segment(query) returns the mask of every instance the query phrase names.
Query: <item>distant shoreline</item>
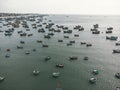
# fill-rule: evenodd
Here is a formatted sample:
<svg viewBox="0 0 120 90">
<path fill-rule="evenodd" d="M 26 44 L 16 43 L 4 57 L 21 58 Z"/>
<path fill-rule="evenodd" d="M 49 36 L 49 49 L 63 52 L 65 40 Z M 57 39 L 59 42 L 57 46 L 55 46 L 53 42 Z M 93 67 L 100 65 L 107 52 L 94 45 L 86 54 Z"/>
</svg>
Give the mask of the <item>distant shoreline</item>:
<svg viewBox="0 0 120 90">
<path fill-rule="evenodd" d="M 22 15 L 27 16 L 28 15 L 39 16 L 37 15 L 42 16 L 56 15 L 66 15 L 67 16 L 72 15 L 85 16 L 93 17 L 94 16 L 101 16 L 105 17 L 110 16 L 115 16 L 120 17 L 120 15 L 95 15 L 94 14 L 92 15 L 93 14 L 89 15 L 84 14 L 86 15 L 80 14 L 45 14 L 31 13 L 0 13 L 0 17 L 12 17 L 10 16 L 14 17 L 19 16 L 24 16 Z"/>
<path fill-rule="evenodd" d="M 46 16 L 48 14 L 39 14 L 27 13 L 23 14 L 19 13 L 0 13 L 0 17 L 5 17 L 16 16 L 29 15 L 35 15 Z"/>
</svg>

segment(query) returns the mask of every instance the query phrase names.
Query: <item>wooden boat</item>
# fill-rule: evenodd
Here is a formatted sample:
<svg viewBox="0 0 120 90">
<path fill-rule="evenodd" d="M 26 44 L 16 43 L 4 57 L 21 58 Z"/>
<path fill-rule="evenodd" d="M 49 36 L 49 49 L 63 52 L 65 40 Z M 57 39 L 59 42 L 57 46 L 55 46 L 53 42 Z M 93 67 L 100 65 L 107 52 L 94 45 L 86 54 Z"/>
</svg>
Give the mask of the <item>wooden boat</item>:
<svg viewBox="0 0 120 90">
<path fill-rule="evenodd" d="M 75 43 L 75 40 L 71 41 L 68 43 Z"/>
<path fill-rule="evenodd" d="M 92 34 L 100 34 L 100 31 L 92 31 Z"/>
<path fill-rule="evenodd" d="M 96 24 L 92 26 L 95 28 L 99 28 L 99 26 L 100 25 Z"/>
<path fill-rule="evenodd" d="M 28 51 L 24 53 L 27 55 L 30 54 L 30 51 Z"/>
<path fill-rule="evenodd" d="M 112 31 L 108 30 L 110 31 L 106 31 L 106 33 L 112 33 Z"/>
<path fill-rule="evenodd" d="M 84 28 L 82 27 L 77 30 L 79 31 L 84 31 Z"/>
<path fill-rule="evenodd" d="M 7 36 L 11 36 L 13 34 L 11 33 L 6 33 L 3 35 Z"/>
<path fill-rule="evenodd" d="M 6 54 L 5 57 L 8 58 L 10 57 L 10 54 Z"/>
<path fill-rule="evenodd" d="M 40 40 L 37 40 L 37 43 L 42 43 L 44 41 Z"/>
<path fill-rule="evenodd" d="M 91 44 L 86 44 L 86 47 L 91 47 L 93 45 Z"/>
<path fill-rule="evenodd" d="M 115 76 L 116 78 L 120 79 L 120 73 L 116 73 Z"/>
<path fill-rule="evenodd" d="M 35 47 L 32 51 L 36 52 L 34 51 L 36 51 Z"/>
<path fill-rule="evenodd" d="M 33 75 L 39 75 L 39 71 L 37 70 L 33 70 Z"/>
<path fill-rule="evenodd" d="M 117 46 L 120 46 L 120 42 L 118 42 L 114 44 Z"/>
<path fill-rule="evenodd" d="M 113 53 L 120 53 L 120 50 L 119 49 L 115 49 L 114 48 Z"/>
<path fill-rule="evenodd" d="M 6 78 L 1 76 L 0 77 L 0 82 L 4 80 Z"/>
<path fill-rule="evenodd" d="M 87 43 L 85 42 L 80 42 L 81 45 L 85 45 Z"/>
<path fill-rule="evenodd" d="M 69 38 L 69 36 L 64 36 L 64 38 Z"/>
<path fill-rule="evenodd" d="M 113 27 L 108 27 L 107 30 L 113 30 Z"/>
<path fill-rule="evenodd" d="M 26 44 L 24 43 L 26 42 L 21 40 L 20 43 L 22 44 Z"/>
<path fill-rule="evenodd" d="M 79 34 L 74 34 L 74 37 L 79 37 Z"/>
<path fill-rule="evenodd" d="M 24 31 L 19 31 L 17 32 L 18 34 L 23 32 Z"/>
<path fill-rule="evenodd" d="M 17 49 L 23 49 L 23 46 L 17 46 Z"/>
<path fill-rule="evenodd" d="M 67 43 L 66 45 L 68 46 L 72 46 L 72 43 Z"/>
<path fill-rule="evenodd" d="M 88 60 L 88 57 L 86 55 L 83 60 Z"/>
<path fill-rule="evenodd" d="M 56 64 L 56 67 L 61 68 L 65 67 L 64 66 L 63 64 Z"/>
<path fill-rule="evenodd" d="M 63 42 L 63 40 L 58 40 L 58 42 Z"/>
<path fill-rule="evenodd" d="M 5 50 L 8 52 L 12 51 L 8 48 L 8 49 Z"/>
<path fill-rule="evenodd" d="M 44 44 L 43 43 L 42 47 L 48 47 L 48 45 Z"/>
<path fill-rule="evenodd" d="M 106 35 L 106 39 L 112 40 L 116 40 L 115 41 L 119 38 L 116 36 L 109 36 L 111 37 L 107 36 Z"/>
<path fill-rule="evenodd" d="M 21 33 L 20 36 L 26 36 L 28 34 L 24 33 Z"/>
<path fill-rule="evenodd" d="M 44 28 L 38 30 L 38 32 L 40 32 L 44 33 L 46 31 L 43 29 Z"/>
<path fill-rule="evenodd" d="M 95 69 L 95 70 L 92 71 L 92 74 L 96 75 L 99 74 L 99 71 Z"/>
<path fill-rule="evenodd" d="M 70 55 L 69 60 L 77 60 L 79 58 L 76 56 L 71 56 Z"/>
<path fill-rule="evenodd" d="M 90 77 L 89 82 L 92 84 L 96 83 L 97 78 L 96 80 L 96 78 L 91 78 Z"/>
<path fill-rule="evenodd" d="M 48 55 L 47 58 L 46 56 L 44 60 L 47 61 L 51 59 L 50 55 L 49 57 Z"/>
<path fill-rule="evenodd" d="M 72 30 L 68 30 L 66 31 L 62 31 L 65 33 L 72 33 Z"/>
<path fill-rule="evenodd" d="M 28 37 L 33 36 L 33 34 L 28 34 Z"/>
<path fill-rule="evenodd" d="M 50 39 L 51 38 L 50 35 L 44 35 L 44 38 Z"/>
<path fill-rule="evenodd" d="M 52 76 L 56 78 L 60 76 L 60 72 L 54 72 L 53 71 Z"/>
</svg>

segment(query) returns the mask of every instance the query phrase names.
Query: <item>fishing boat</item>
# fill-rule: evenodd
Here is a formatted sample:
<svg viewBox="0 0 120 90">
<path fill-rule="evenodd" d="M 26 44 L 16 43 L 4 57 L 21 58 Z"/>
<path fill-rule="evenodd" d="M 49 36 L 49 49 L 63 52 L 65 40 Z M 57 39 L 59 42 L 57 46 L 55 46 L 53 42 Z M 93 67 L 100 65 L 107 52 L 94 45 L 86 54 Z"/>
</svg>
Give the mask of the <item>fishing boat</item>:
<svg viewBox="0 0 120 90">
<path fill-rule="evenodd" d="M 63 42 L 63 40 L 58 40 L 58 42 Z"/>
<path fill-rule="evenodd" d="M 17 32 L 18 34 L 23 32 L 24 31 L 19 31 Z"/>
<path fill-rule="evenodd" d="M 83 60 L 88 60 L 88 57 L 86 55 Z"/>
<path fill-rule="evenodd" d="M 111 40 L 115 40 L 115 41 L 119 38 L 116 36 L 109 36 L 111 37 L 107 36 L 106 35 L 106 39 Z"/>
<path fill-rule="evenodd" d="M 51 59 L 50 55 L 49 57 L 48 55 L 47 58 L 46 56 L 44 60 L 47 61 Z"/>
<path fill-rule="evenodd" d="M 95 28 L 99 28 L 99 26 L 100 25 L 96 24 L 92 26 Z"/>
<path fill-rule="evenodd" d="M 4 80 L 6 78 L 1 76 L 0 77 L 0 82 Z"/>
<path fill-rule="evenodd" d="M 37 40 L 37 43 L 42 43 L 44 41 L 40 40 Z"/>
<path fill-rule="evenodd" d="M 23 49 L 23 46 L 17 46 L 17 49 Z"/>
<path fill-rule="evenodd" d="M 107 30 L 113 30 L 113 27 L 108 27 Z"/>
<path fill-rule="evenodd" d="M 89 79 L 89 82 L 92 84 L 96 83 L 96 81 L 97 79 L 92 77 L 92 78 Z"/>
<path fill-rule="evenodd" d="M 76 56 L 71 56 L 70 55 L 69 60 L 77 60 L 79 58 Z"/>
<path fill-rule="evenodd" d="M 33 75 L 39 75 L 39 71 L 37 70 L 33 70 Z"/>
<path fill-rule="evenodd" d="M 44 28 L 38 30 L 38 32 L 40 32 L 44 33 L 46 31 L 43 29 Z"/>
<path fill-rule="evenodd" d="M 91 44 L 86 44 L 86 47 L 91 47 L 93 45 Z"/>
<path fill-rule="evenodd" d="M 92 71 L 92 74 L 96 75 L 99 74 L 99 71 L 95 69 L 95 70 Z"/>
<path fill-rule="evenodd" d="M 56 64 L 56 67 L 61 68 L 65 67 L 64 66 L 63 64 Z"/>
<path fill-rule="evenodd" d="M 116 73 L 115 76 L 116 78 L 120 79 L 120 73 Z"/>
<path fill-rule="evenodd" d="M 65 33 L 72 33 L 72 30 L 68 30 L 66 31 L 62 31 Z"/>
<path fill-rule="evenodd" d="M 100 31 L 92 31 L 92 34 L 100 34 Z"/>
<path fill-rule="evenodd" d="M 28 34 L 26 33 L 21 33 L 20 36 L 26 36 Z"/>
<path fill-rule="evenodd" d="M 68 46 L 72 46 L 72 43 L 67 43 L 66 45 Z"/>
<path fill-rule="evenodd" d="M 6 49 L 7 52 L 10 52 L 12 50 L 10 49 Z"/>
<path fill-rule="evenodd" d="M 35 48 L 31 50 L 35 52 L 37 50 Z"/>
<path fill-rule="evenodd" d="M 53 33 L 49 33 L 47 34 L 53 36 L 55 34 Z"/>
<path fill-rule="evenodd" d="M 44 38 L 50 39 L 51 38 L 50 35 L 44 35 Z"/>
<path fill-rule="evenodd" d="M 85 42 L 80 42 L 81 45 L 85 45 L 87 43 Z"/>
<path fill-rule="evenodd" d="M 105 32 L 107 33 L 112 33 L 112 31 L 110 30 L 108 31 Z"/>
<path fill-rule="evenodd" d="M 64 36 L 64 38 L 69 38 L 69 36 Z"/>
<path fill-rule="evenodd" d="M 11 33 L 6 33 L 3 35 L 7 36 L 11 36 L 13 34 Z"/>
<path fill-rule="evenodd" d="M 30 51 L 28 51 L 24 53 L 27 55 L 30 54 Z"/>
<path fill-rule="evenodd" d="M 79 37 L 79 34 L 74 34 L 74 37 Z"/>
<path fill-rule="evenodd" d="M 60 72 L 54 72 L 53 71 L 52 76 L 56 78 L 60 76 Z"/>
<path fill-rule="evenodd" d="M 75 43 L 75 40 L 71 40 L 73 41 L 69 41 L 69 43 Z"/>
<path fill-rule="evenodd" d="M 22 44 L 26 44 L 24 43 L 26 42 L 21 40 L 20 43 Z"/>
<path fill-rule="evenodd" d="M 82 27 L 77 30 L 79 31 L 84 31 L 84 28 Z"/>
<path fill-rule="evenodd" d="M 32 32 L 31 34 L 28 34 L 28 37 L 33 36 Z"/>
<path fill-rule="evenodd" d="M 48 45 L 44 44 L 43 43 L 42 47 L 48 47 Z"/>
<path fill-rule="evenodd" d="M 120 53 L 120 50 L 119 49 L 115 49 L 114 48 L 113 53 Z"/>
<path fill-rule="evenodd" d="M 8 58 L 10 57 L 10 54 L 6 54 L 5 57 Z"/>
<path fill-rule="evenodd" d="M 120 46 L 120 42 L 118 42 L 114 44 L 117 46 Z"/>
</svg>

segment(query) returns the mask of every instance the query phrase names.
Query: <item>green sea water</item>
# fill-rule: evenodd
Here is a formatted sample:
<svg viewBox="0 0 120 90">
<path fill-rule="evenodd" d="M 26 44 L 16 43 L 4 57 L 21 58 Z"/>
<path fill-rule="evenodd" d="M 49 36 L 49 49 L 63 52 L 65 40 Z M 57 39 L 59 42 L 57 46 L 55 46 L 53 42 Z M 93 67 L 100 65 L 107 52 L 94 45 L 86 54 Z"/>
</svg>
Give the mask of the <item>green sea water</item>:
<svg viewBox="0 0 120 90">
<path fill-rule="evenodd" d="M 30 27 L 30 31 L 25 31 L 25 29 L 21 27 L 20 28 L 16 28 L 12 36 L 8 37 L 4 36 L 4 33 L 0 33 L 0 49 L 1 47 L 0 54 L 0 75 L 4 76 L 5 80 L 2 82 L 0 82 L 0 90 L 55 90 L 56 87 L 59 82 L 60 86 L 63 90 L 114 90 L 116 86 L 120 86 L 120 80 L 114 77 L 115 72 L 120 72 L 120 55 L 118 54 L 113 54 L 112 51 L 114 49 L 119 49 L 120 47 L 119 46 L 115 46 L 115 42 L 119 42 L 119 38 L 118 37 L 118 41 L 112 41 L 106 40 L 106 36 L 110 36 L 112 35 L 120 37 L 120 17 L 118 16 L 88 16 L 72 15 L 68 15 L 66 18 L 66 15 L 49 15 L 42 18 L 46 18 L 48 19 L 46 20 L 43 20 L 43 22 L 49 22 L 47 20 L 53 20 L 51 21 L 55 23 L 55 24 L 68 26 L 74 32 L 71 34 L 66 34 L 71 38 L 67 39 L 64 39 L 63 36 L 64 36 L 63 32 L 58 33 L 54 33 L 55 35 L 50 39 L 44 39 L 44 35 L 48 33 L 48 29 L 45 29 L 47 33 L 39 33 L 36 31 L 40 28 L 34 29 Z M 104 33 L 102 33 L 98 35 L 93 35 L 89 29 L 93 28 L 93 24 L 99 24 L 99 30 Z M 20 37 L 17 32 L 17 31 L 22 30 L 28 33 L 33 33 L 33 36 L 29 37 Z M 72 27 L 76 25 L 82 25 L 85 29 L 86 30 L 82 31 L 79 32 L 73 29 Z M 87 47 L 84 45 L 80 45 L 81 41 L 85 41 L 89 43 L 92 43 L 93 47 Z M 98 81 L 94 84 L 90 84 L 88 79 L 92 77 L 96 77 Z M 113 26 L 113 33 L 108 35 L 105 32 L 109 26 Z M 22 45 L 24 49 L 17 49 L 16 47 L 17 45 L 21 45 L 19 40 L 24 40 L 26 44 Z M 60 71 L 60 77 L 56 78 L 52 78 L 52 73 L 56 71 Z M 44 44 L 48 44 L 50 46 L 47 48 L 43 48 L 41 43 L 37 43 L 36 40 L 42 40 Z M 78 56 L 78 60 L 70 62 L 68 59 L 69 56 Z M 57 68 L 54 66 L 59 63 L 65 64 L 63 69 Z M 74 40 L 77 42 L 71 46 L 66 46 L 66 45 L 70 40 Z M 34 70 L 39 70 L 40 72 L 39 76 L 34 76 L 32 72 Z M 95 69 L 99 70 L 99 74 L 98 75 L 94 75 L 90 72 Z M 45 63 L 44 59 L 46 56 L 50 56 L 52 59 L 46 62 Z M 86 56 L 90 57 L 89 58 L 88 62 L 82 59 Z M 5 30 L 9 28 L 5 26 L 1 28 L 0 27 L 1 30 Z M 5 55 L 9 53 L 10 54 L 10 58 L 5 58 Z M 27 51 L 31 51 L 29 55 L 25 55 L 26 50 Z M 8 47 L 12 50 L 9 52 L 5 51 Z M 63 43 L 58 42 L 58 39 L 63 39 Z M 26 21 L 30 25 L 36 22 L 32 22 Z M 74 37 L 74 34 L 79 34 L 79 37 Z M 36 50 L 34 53 L 32 50 L 34 47 Z M 2 26 L 2 23 L 0 23 L 0 26 Z M 5 23 L 4 21 L 1 22 Z"/>
</svg>

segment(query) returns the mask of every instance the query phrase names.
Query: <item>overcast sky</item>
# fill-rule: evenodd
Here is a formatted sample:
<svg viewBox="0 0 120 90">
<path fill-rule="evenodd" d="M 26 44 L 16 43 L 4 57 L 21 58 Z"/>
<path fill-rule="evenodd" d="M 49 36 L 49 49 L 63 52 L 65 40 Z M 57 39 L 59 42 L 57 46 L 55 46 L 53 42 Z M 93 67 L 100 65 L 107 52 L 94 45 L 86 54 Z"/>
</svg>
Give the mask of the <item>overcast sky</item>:
<svg viewBox="0 0 120 90">
<path fill-rule="evenodd" d="M 120 15 L 120 0 L 0 0 L 0 12 L 10 12 L 15 13 L 13 12 L 22 13 L 32 13 L 49 14 L 105 14 Z"/>
</svg>

